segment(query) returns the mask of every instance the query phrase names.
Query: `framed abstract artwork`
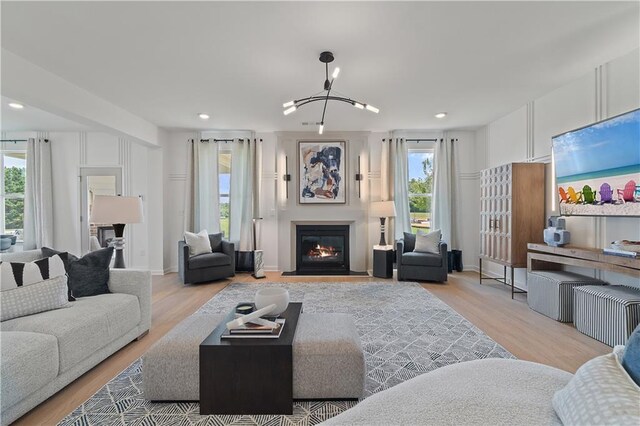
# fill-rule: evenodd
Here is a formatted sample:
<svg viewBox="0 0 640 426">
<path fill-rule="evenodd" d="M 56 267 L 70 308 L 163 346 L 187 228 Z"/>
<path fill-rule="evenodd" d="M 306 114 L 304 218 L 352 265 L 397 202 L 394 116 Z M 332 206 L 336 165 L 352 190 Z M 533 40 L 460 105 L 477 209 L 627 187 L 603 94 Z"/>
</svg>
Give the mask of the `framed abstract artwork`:
<svg viewBox="0 0 640 426">
<path fill-rule="evenodd" d="M 342 141 L 299 141 L 299 187 L 298 196 L 300 204 L 346 204 L 346 182 L 344 178 L 346 174 L 346 143 Z"/>
</svg>

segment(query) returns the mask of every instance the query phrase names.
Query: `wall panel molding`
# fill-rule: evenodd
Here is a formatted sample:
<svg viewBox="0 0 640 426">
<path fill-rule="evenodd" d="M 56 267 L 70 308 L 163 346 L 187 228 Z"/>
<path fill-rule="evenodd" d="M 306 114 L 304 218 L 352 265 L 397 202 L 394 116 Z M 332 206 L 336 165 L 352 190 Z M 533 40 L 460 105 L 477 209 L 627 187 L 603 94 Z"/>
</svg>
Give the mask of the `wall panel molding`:
<svg viewBox="0 0 640 426">
<path fill-rule="evenodd" d="M 79 154 L 80 164 L 82 165 L 86 165 L 88 160 L 87 153 L 87 133 L 85 132 L 80 132 L 78 133 L 79 139 Z"/>
<path fill-rule="evenodd" d="M 173 174 L 168 174 L 168 180 L 173 181 L 186 181 L 187 175 L 184 173 L 171 173 Z"/>
</svg>

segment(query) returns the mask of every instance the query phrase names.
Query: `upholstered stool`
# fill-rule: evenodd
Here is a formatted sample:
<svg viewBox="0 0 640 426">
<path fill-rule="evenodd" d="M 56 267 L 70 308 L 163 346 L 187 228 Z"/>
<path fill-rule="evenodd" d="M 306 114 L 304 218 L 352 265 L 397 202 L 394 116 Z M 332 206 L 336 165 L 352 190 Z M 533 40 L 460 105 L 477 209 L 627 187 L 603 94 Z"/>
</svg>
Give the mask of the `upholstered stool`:
<svg viewBox="0 0 640 426">
<path fill-rule="evenodd" d="M 618 285 L 614 286 L 582 286 L 574 289 L 574 323 L 577 329 L 581 332 L 610 346 L 624 345 L 633 330 L 640 322 L 640 289 Z"/>
<path fill-rule="evenodd" d="M 293 346 L 293 398 L 298 399 L 343 399 L 358 398 L 363 395 L 366 370 L 363 351 L 353 318 L 346 314 L 310 314 L 302 313 L 299 319 Z M 224 319 L 226 315 L 194 314 L 184 320 L 151 347 L 143 357 L 142 375 L 145 399 L 153 401 L 199 401 L 199 345 L 215 328 Z"/>
<path fill-rule="evenodd" d="M 303 313 L 299 319 L 293 346 L 293 397 L 299 399 L 344 399 L 359 398 L 363 396 L 366 367 L 363 350 L 353 317 L 347 314 L 323 313 Z"/>
<path fill-rule="evenodd" d="M 527 273 L 527 301 L 530 308 L 544 315 L 561 322 L 573 322 L 573 288 L 586 285 L 606 285 L 607 283 L 601 280 L 566 271 L 549 271 L 538 270 Z"/>
<path fill-rule="evenodd" d="M 199 401 L 199 345 L 223 320 L 227 316 L 222 314 L 193 314 L 177 325 L 158 341 L 144 354 L 142 367 L 144 394 L 145 399 L 155 401 Z"/>
</svg>

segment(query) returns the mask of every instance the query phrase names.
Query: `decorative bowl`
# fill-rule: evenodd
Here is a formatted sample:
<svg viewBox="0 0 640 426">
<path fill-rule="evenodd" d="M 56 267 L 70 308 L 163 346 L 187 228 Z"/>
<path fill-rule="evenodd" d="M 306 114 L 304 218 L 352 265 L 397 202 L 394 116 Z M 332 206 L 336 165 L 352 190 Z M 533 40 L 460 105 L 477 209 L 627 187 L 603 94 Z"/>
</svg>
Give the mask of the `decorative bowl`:
<svg viewBox="0 0 640 426">
<path fill-rule="evenodd" d="M 17 241 L 17 235 L 11 234 L 3 234 L 5 235 L 0 235 L 0 238 L 6 239 L 10 239 L 11 241 L 11 245 L 15 245 Z"/>
<path fill-rule="evenodd" d="M 287 309 L 290 299 L 288 290 L 281 288 L 265 288 L 257 291 L 255 298 L 256 309 L 260 309 L 272 304 L 276 304 L 276 309 L 269 315 L 279 315 Z"/>
<path fill-rule="evenodd" d="M 12 239 L 3 237 L 1 238 L 0 239 L 0 250 L 6 250 L 10 248 L 11 246 L 11 240 Z"/>
</svg>

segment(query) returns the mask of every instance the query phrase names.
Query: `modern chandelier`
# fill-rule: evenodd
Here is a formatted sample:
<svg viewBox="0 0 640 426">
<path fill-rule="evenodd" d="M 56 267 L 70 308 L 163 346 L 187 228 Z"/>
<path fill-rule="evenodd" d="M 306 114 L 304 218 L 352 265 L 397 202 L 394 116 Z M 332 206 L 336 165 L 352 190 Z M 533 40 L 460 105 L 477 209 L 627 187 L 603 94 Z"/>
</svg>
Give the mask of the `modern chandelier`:
<svg viewBox="0 0 640 426">
<path fill-rule="evenodd" d="M 331 76 L 331 80 L 329 80 L 328 68 L 328 64 L 334 61 L 334 56 L 332 52 L 326 51 L 320 54 L 319 61 L 325 64 L 325 74 L 324 89 L 317 94 L 311 96 L 290 101 L 283 104 L 284 111 L 284 115 L 288 115 L 295 111 L 302 106 L 314 102 L 323 101 L 324 105 L 321 119 L 318 130 L 319 134 L 323 134 L 324 128 L 324 122 L 326 111 L 328 101 L 338 101 L 347 103 L 359 109 L 365 109 L 375 113 L 379 113 L 379 109 L 369 104 L 357 101 L 348 97 L 332 95 L 333 84 L 340 72 L 340 68 L 335 67 Z"/>
</svg>

